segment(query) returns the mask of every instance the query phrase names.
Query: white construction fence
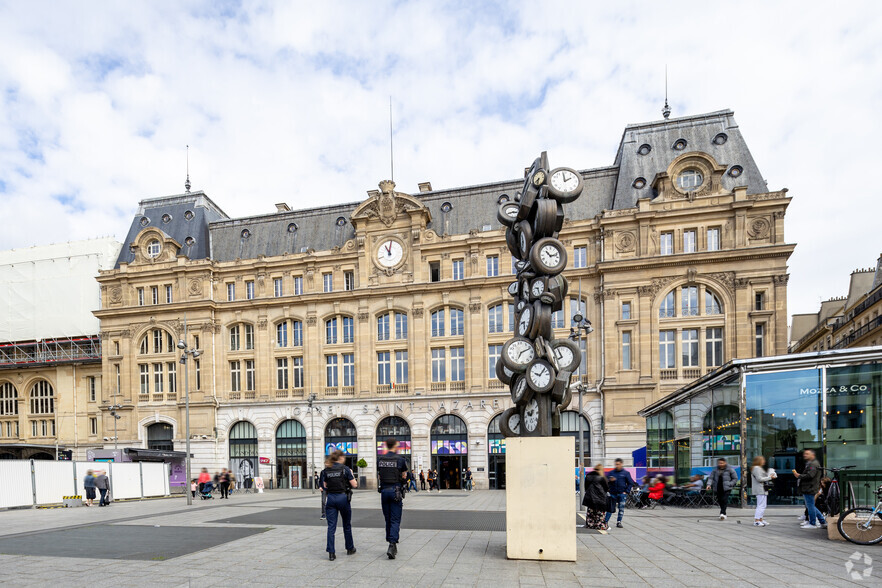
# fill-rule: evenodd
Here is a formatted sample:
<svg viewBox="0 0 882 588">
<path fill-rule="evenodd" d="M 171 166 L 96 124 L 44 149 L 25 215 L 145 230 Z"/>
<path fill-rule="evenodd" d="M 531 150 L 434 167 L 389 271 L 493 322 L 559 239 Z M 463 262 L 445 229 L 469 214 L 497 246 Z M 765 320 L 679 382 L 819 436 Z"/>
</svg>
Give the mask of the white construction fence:
<svg viewBox="0 0 882 588">
<path fill-rule="evenodd" d="M 170 495 L 169 468 L 167 463 L 139 462 L 125 463 L 28 460 L 0 460 L 0 508 L 60 504 L 66 496 L 78 495 L 84 497 L 83 481 L 87 470 L 105 471 L 110 481 L 112 499 L 137 499 Z"/>
</svg>

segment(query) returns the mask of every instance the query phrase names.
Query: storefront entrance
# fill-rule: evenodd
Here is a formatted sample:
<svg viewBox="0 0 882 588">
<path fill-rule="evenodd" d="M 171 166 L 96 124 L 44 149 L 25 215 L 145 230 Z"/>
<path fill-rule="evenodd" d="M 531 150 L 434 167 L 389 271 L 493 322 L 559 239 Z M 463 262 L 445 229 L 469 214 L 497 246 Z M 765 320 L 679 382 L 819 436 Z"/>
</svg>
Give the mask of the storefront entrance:
<svg viewBox="0 0 882 588">
<path fill-rule="evenodd" d="M 358 450 L 357 431 L 355 426 L 350 420 L 340 417 L 331 420 L 327 425 L 325 431 L 325 456 L 336 450 L 343 451 L 345 458 L 345 465 L 351 469 L 357 475 Z M 319 470 L 324 468 L 324 464 L 316 464 Z"/>
<path fill-rule="evenodd" d="M 505 489 L 506 474 L 505 441 L 500 429 L 500 425 L 501 415 L 497 415 L 491 421 L 488 427 L 488 476 L 489 488 L 500 490 Z"/>
<path fill-rule="evenodd" d="M 306 452 L 306 438 L 305 429 L 300 422 L 290 419 L 281 423 L 276 431 L 276 459 L 275 478 L 277 488 L 299 489 L 308 487 Z"/>
<path fill-rule="evenodd" d="M 442 489 L 458 489 L 462 487 L 462 479 L 463 473 L 468 466 L 468 439 L 466 423 L 456 415 L 443 415 L 434 421 L 430 430 L 432 461 L 432 466 L 438 473 L 439 484 Z"/>
<path fill-rule="evenodd" d="M 399 445 L 397 452 L 400 456 L 404 457 L 407 462 L 409 469 L 412 469 L 411 430 L 409 425 L 402 417 L 394 416 L 390 416 L 381 420 L 377 428 L 377 433 L 376 444 L 377 456 L 384 455 L 387 453 L 386 440 L 390 438 L 394 438 L 398 441 Z"/>
</svg>

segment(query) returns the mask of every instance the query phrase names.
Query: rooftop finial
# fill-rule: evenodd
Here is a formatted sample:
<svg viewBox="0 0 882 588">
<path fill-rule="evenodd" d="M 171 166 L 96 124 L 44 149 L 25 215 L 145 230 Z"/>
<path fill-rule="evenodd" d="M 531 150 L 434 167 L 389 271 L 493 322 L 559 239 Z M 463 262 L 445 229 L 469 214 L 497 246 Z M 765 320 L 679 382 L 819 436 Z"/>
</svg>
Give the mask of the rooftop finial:
<svg viewBox="0 0 882 588">
<path fill-rule="evenodd" d="M 663 107 L 662 112 L 664 119 L 668 119 L 671 113 L 671 109 L 668 103 L 667 72 L 667 66 L 665 66 L 665 102 Z"/>
<path fill-rule="evenodd" d="M 189 176 L 189 144 L 186 147 L 186 163 L 187 161 L 186 169 L 187 171 L 185 185 L 184 183 L 186 193 L 190 193 L 191 184 Z"/>
</svg>

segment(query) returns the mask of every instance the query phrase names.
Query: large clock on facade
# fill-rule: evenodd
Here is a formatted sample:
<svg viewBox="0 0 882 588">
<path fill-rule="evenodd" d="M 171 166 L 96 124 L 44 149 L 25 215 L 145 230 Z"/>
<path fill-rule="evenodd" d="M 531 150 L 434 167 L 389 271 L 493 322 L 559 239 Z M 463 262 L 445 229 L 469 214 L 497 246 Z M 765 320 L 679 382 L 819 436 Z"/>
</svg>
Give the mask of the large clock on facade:
<svg viewBox="0 0 882 588">
<path fill-rule="evenodd" d="M 397 267 L 403 262 L 405 255 L 405 248 L 401 241 L 396 238 L 386 237 L 381 239 L 376 247 L 375 254 L 375 261 L 382 269 L 392 269 Z"/>
</svg>

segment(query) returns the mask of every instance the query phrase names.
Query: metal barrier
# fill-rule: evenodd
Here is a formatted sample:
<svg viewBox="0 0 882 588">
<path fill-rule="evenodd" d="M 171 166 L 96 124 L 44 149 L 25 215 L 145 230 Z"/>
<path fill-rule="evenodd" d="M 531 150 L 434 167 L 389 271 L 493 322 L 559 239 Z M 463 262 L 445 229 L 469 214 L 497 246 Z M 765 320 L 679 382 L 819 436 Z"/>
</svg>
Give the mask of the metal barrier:
<svg viewBox="0 0 882 588">
<path fill-rule="evenodd" d="M 876 506 L 876 491 L 882 483 L 882 471 L 876 470 L 842 470 L 839 475 L 840 503 L 840 512 L 858 506 L 865 505 Z M 851 496 L 853 490 L 855 503 L 852 505 Z M 848 490 L 851 485 L 851 491 Z"/>
</svg>

